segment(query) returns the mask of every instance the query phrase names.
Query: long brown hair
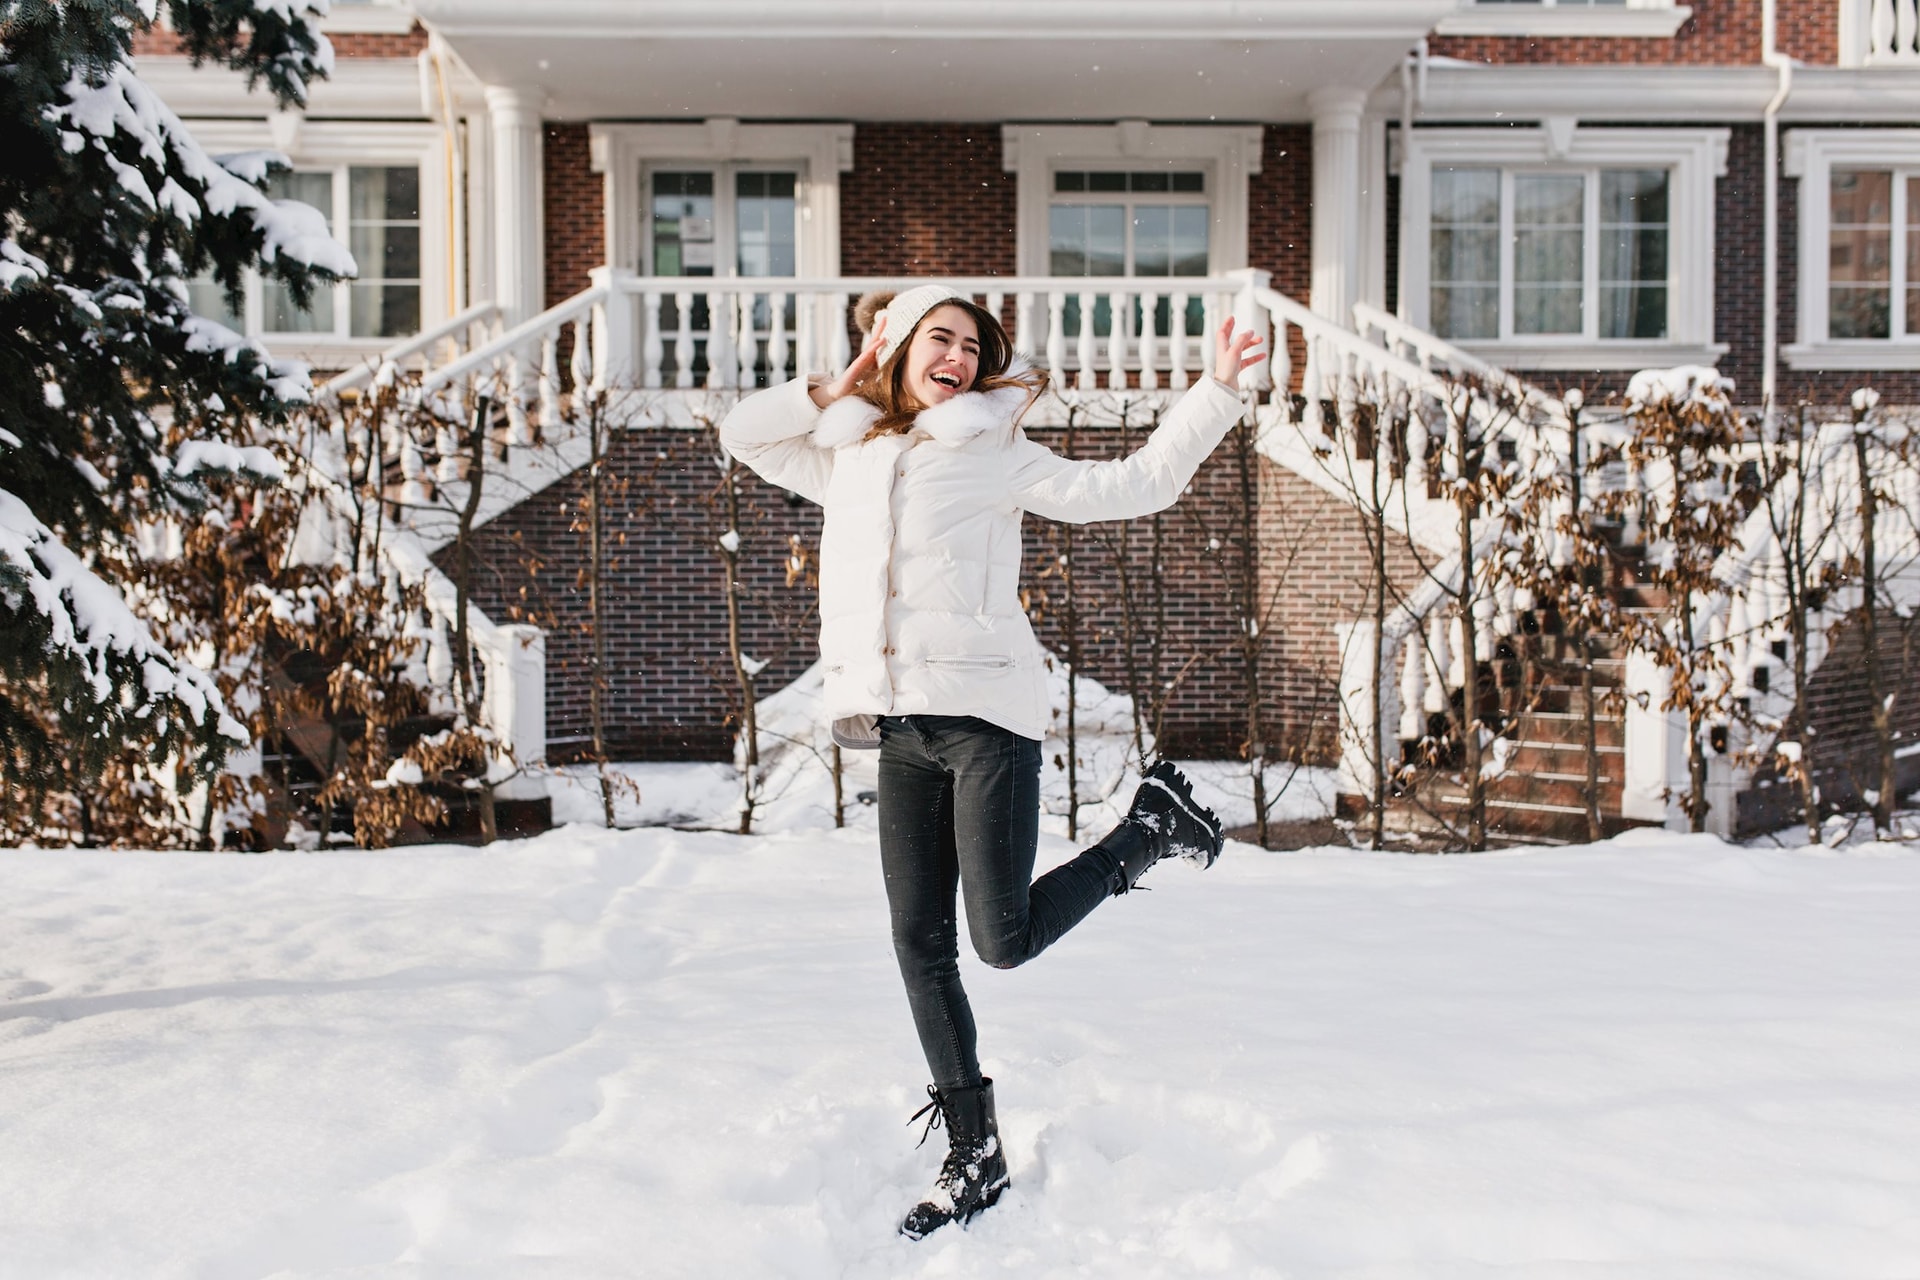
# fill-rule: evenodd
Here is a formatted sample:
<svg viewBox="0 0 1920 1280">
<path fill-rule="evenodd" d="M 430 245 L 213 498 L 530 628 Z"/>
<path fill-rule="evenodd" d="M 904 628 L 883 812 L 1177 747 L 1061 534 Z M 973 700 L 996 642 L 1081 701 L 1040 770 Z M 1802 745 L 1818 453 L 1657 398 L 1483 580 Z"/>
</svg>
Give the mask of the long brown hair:
<svg viewBox="0 0 1920 1280">
<path fill-rule="evenodd" d="M 1016 386 L 1027 389 L 1030 403 L 1045 390 L 1048 380 L 1046 371 L 1028 368 L 1010 375 L 1014 355 L 1012 342 L 996 316 L 970 300 L 956 297 L 944 300 L 931 309 L 897 346 L 895 359 L 858 383 L 852 392 L 876 406 L 881 415 L 864 438 L 869 439 L 910 431 L 918 414 L 927 407 L 906 390 L 906 354 L 915 334 L 933 313 L 948 305 L 965 310 L 977 327 L 980 350 L 978 370 L 972 385 L 964 390 L 985 392 Z"/>
</svg>

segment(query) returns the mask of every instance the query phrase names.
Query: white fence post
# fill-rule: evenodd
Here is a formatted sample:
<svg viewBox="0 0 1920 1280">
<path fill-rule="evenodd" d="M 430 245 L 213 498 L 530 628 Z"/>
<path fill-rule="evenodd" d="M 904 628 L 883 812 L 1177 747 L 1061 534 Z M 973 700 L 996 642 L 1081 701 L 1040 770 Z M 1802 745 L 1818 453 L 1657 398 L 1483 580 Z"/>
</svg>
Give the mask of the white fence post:
<svg viewBox="0 0 1920 1280">
<path fill-rule="evenodd" d="M 636 294 L 621 287 L 623 281 L 635 278 L 635 273 L 624 268 L 603 266 L 591 269 L 589 274 L 594 286 L 607 292 L 594 311 L 595 330 L 593 344 L 593 389 L 602 391 L 632 383 L 637 343 L 637 331 L 635 323 Z"/>
<path fill-rule="evenodd" d="M 1341 657 L 1341 675 L 1339 689 L 1339 790 L 1372 799 L 1375 758 L 1383 760 L 1391 767 L 1396 742 L 1392 735 L 1400 720 L 1398 681 L 1391 678 L 1396 656 L 1391 640 L 1382 650 L 1380 670 L 1369 672 L 1373 656 L 1375 625 L 1370 619 L 1334 624 Z M 1373 691 L 1379 689 L 1379 719 L 1375 721 Z"/>
<path fill-rule="evenodd" d="M 1268 358 L 1244 373 L 1241 385 L 1256 391 L 1270 390 L 1273 386 L 1271 363 L 1273 334 L 1267 310 L 1256 302 L 1256 290 L 1271 289 L 1271 273 L 1261 269 L 1246 268 L 1227 272 L 1228 277 L 1241 283 L 1235 296 L 1234 313 L 1237 330 L 1251 330 L 1257 335 Z M 1211 358 L 1211 336 L 1203 349 L 1206 358 Z"/>
<path fill-rule="evenodd" d="M 1670 674 L 1645 653 L 1635 650 L 1627 655 L 1624 674 L 1625 702 L 1622 814 L 1623 819 L 1663 823 L 1670 829 L 1685 830 L 1686 821 L 1678 800 L 1687 787 L 1685 723 L 1679 714 L 1661 709 L 1668 695 Z"/>
<path fill-rule="evenodd" d="M 522 772 L 499 786 L 495 794 L 504 799 L 536 799 L 546 794 L 546 780 L 526 768 L 545 761 L 546 733 L 546 664 L 544 631 L 521 623 L 494 626 L 494 642 L 481 649 L 485 670 L 485 723 L 509 745 Z"/>
</svg>

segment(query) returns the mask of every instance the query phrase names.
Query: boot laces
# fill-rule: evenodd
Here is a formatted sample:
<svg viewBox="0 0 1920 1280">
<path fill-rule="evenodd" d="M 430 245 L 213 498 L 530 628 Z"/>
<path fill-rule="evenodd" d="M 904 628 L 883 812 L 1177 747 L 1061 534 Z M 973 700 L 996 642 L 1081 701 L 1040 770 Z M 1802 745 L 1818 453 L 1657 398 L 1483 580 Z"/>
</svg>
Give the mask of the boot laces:
<svg viewBox="0 0 1920 1280">
<path fill-rule="evenodd" d="M 928 1085 L 928 1091 L 931 1101 L 914 1113 L 907 1122 L 907 1127 L 911 1127 L 923 1117 L 927 1117 L 926 1125 L 915 1148 L 922 1147 L 935 1130 L 942 1126 L 944 1118 L 943 1100 L 936 1085 Z"/>
</svg>

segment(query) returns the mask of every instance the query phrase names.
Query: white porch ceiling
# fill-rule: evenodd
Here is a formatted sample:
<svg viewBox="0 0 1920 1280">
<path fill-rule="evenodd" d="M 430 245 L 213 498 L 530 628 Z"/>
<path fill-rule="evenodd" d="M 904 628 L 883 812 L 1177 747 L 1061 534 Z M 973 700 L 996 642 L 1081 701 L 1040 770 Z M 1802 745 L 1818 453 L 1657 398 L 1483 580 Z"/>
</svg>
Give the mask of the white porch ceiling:
<svg viewBox="0 0 1920 1280">
<path fill-rule="evenodd" d="M 482 81 L 542 90 L 548 115 L 560 118 L 699 119 L 716 115 L 750 119 L 830 118 L 856 121 L 1307 120 L 1307 94 L 1318 88 L 1373 89 L 1458 0 L 949 0 L 503 0 L 414 0 L 414 8 Z"/>
</svg>

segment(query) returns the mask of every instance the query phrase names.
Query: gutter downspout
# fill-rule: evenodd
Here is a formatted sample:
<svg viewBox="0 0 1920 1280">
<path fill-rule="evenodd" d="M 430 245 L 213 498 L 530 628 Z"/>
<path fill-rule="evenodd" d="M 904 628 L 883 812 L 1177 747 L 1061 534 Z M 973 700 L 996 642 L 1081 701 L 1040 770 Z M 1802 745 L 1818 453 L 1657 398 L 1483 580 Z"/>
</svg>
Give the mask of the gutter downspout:
<svg viewBox="0 0 1920 1280">
<path fill-rule="evenodd" d="M 466 180 L 462 131 L 453 104 L 445 58 L 445 47 L 436 33 L 430 36 L 427 52 L 435 78 L 446 158 L 445 175 L 449 197 L 445 206 L 448 212 L 446 272 L 448 315 L 456 315 L 466 307 Z"/>
<path fill-rule="evenodd" d="M 1771 430 L 1777 409 L 1778 321 L 1778 192 L 1779 170 L 1778 115 L 1791 91 L 1794 60 L 1776 48 L 1776 0 L 1763 0 L 1762 63 L 1778 72 L 1778 88 L 1764 109 L 1763 260 L 1763 342 L 1761 391 L 1763 416 L 1767 429 Z"/>
</svg>

